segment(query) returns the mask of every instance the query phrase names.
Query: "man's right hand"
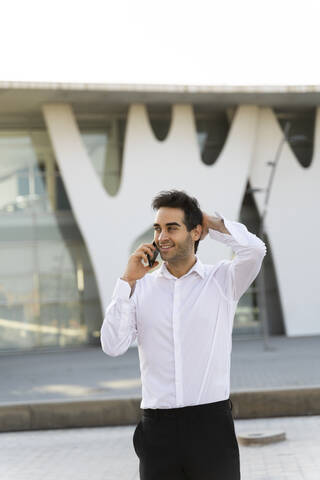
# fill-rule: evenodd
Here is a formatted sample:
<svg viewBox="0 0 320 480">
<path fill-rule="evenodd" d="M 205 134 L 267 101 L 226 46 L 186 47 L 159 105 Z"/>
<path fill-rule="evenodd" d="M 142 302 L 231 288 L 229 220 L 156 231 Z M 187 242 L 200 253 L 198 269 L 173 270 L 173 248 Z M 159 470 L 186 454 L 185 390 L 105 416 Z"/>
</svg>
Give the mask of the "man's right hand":
<svg viewBox="0 0 320 480">
<path fill-rule="evenodd" d="M 150 267 L 148 262 L 147 253 L 152 258 L 155 248 L 152 243 L 144 243 L 146 244 L 141 244 L 138 248 L 130 257 L 124 274 L 121 278 L 129 283 L 133 288 L 135 281 L 145 276 L 146 273 L 158 265 L 160 264 L 156 260 L 152 267 Z M 142 261 L 143 261 L 147 264 L 143 265 Z"/>
</svg>

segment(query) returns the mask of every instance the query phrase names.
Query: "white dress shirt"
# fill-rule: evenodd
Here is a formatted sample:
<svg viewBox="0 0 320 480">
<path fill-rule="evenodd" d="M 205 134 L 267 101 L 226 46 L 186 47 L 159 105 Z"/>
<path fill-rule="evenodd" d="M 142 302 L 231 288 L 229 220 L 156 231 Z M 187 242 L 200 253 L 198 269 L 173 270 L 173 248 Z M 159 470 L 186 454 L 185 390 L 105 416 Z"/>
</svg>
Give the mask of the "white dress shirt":
<svg viewBox="0 0 320 480">
<path fill-rule="evenodd" d="M 178 279 L 167 270 L 164 261 L 160 267 L 137 281 L 132 296 L 129 283 L 119 278 L 116 283 L 111 302 L 106 309 L 100 337 L 103 352 L 112 356 L 124 354 L 137 337 L 141 376 L 142 392 L 141 409 L 150 408 L 170 408 L 204 404 L 228 399 L 230 392 L 230 370 L 233 320 L 238 301 L 256 277 L 261 267 L 266 251 L 266 246 L 260 238 L 249 232 L 244 224 L 226 219 L 217 212 L 214 214 L 223 219 L 226 227 L 231 235 L 209 229 L 209 237 L 230 246 L 236 255 L 232 260 L 222 260 L 213 265 L 202 263 L 196 254 L 196 263 L 186 274 Z"/>
</svg>

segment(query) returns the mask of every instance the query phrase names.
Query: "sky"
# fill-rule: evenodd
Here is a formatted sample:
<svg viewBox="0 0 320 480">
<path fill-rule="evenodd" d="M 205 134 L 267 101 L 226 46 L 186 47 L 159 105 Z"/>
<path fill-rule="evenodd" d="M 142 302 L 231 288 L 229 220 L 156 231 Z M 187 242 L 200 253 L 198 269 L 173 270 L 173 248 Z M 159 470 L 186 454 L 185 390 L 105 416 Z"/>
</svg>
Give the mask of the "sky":
<svg viewBox="0 0 320 480">
<path fill-rule="evenodd" d="M 319 36 L 320 0 L 307 0 L 296 2 L 292 0 L 210 0 L 159 0 L 103 0 L 52 0 L 0 0 L 1 12 L 0 45 L 0 81 L 155 84 L 216 85 L 320 85 Z"/>
</svg>

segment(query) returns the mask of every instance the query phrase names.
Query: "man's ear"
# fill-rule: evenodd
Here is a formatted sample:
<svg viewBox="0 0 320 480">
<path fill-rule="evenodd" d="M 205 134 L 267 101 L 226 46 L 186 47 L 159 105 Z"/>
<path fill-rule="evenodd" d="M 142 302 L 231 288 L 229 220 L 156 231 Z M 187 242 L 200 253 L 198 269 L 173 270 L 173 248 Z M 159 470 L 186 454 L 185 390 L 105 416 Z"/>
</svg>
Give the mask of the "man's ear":
<svg viewBox="0 0 320 480">
<path fill-rule="evenodd" d="M 194 236 L 193 240 L 196 241 L 200 239 L 201 238 L 202 230 L 203 230 L 202 225 L 198 224 L 200 225 L 198 225 L 193 229 L 194 235 Z"/>
</svg>

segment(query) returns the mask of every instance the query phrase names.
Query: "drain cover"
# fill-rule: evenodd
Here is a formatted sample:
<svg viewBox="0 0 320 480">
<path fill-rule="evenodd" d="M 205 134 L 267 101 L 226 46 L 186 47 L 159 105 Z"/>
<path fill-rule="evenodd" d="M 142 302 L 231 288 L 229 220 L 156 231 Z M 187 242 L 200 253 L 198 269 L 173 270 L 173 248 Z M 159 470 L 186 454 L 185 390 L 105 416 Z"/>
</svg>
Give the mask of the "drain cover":
<svg viewBox="0 0 320 480">
<path fill-rule="evenodd" d="M 261 445 L 273 443 L 285 440 L 286 438 L 285 432 L 279 431 L 263 431 L 261 432 L 245 432 L 237 435 L 238 442 L 243 445 L 248 445 L 259 444 Z"/>
</svg>

